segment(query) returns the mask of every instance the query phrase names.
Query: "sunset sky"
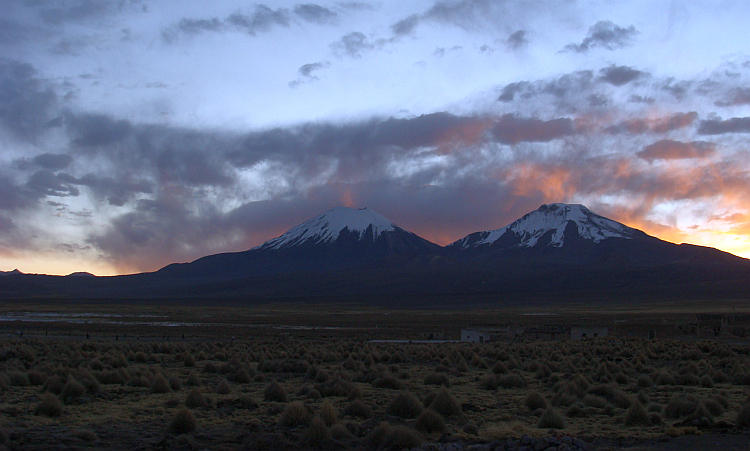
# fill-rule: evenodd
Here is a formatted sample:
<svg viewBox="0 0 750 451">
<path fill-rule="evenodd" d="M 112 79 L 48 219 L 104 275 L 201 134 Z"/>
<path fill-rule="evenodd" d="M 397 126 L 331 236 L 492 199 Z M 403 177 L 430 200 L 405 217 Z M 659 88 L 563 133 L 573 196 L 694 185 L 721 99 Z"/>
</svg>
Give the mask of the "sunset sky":
<svg viewBox="0 0 750 451">
<path fill-rule="evenodd" d="M 581 203 L 598 213 L 669 241 L 708 245 L 750 258 L 750 1 L 656 1 L 494 0 L 267 3 L 145 0 L 4 0 L 0 26 L 0 270 L 58 274 L 86 271 L 101 275 L 148 271 L 214 253 L 249 249 L 334 206 L 370 207 L 398 225 L 438 244 L 447 244 L 472 232 L 500 228 L 546 202 Z"/>
</svg>

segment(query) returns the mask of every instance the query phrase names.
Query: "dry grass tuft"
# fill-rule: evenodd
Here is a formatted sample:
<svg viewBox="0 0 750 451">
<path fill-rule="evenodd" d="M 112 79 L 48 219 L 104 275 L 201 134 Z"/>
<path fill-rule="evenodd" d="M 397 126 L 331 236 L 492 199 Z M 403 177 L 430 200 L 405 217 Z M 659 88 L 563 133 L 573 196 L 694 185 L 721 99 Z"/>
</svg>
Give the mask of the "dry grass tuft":
<svg viewBox="0 0 750 451">
<path fill-rule="evenodd" d="M 64 409 L 62 402 L 53 394 L 48 392 L 42 394 L 40 397 L 41 401 L 39 405 L 35 408 L 34 413 L 36 415 L 40 415 L 50 417 L 58 417 L 63 415 Z"/>
<path fill-rule="evenodd" d="M 272 401 L 284 403 L 288 401 L 288 396 L 286 390 L 278 382 L 274 380 L 265 387 L 264 392 L 264 400 L 268 401 Z"/>
<path fill-rule="evenodd" d="M 296 427 L 309 424 L 311 418 L 311 414 L 307 407 L 300 401 L 295 401 L 287 404 L 279 421 L 282 426 L 289 427 Z"/>
<path fill-rule="evenodd" d="M 550 405 L 545 410 L 538 423 L 538 428 L 553 429 L 561 429 L 565 427 L 565 422 L 562 416 Z"/>
<path fill-rule="evenodd" d="M 449 392 L 444 386 L 437 392 L 429 405 L 429 409 L 430 409 L 446 417 L 453 415 L 460 416 L 462 412 L 461 407 L 454 395 Z"/>
<path fill-rule="evenodd" d="M 407 391 L 402 391 L 392 398 L 386 408 L 386 412 L 387 414 L 407 419 L 413 419 L 420 415 L 424 409 L 421 403 L 414 395 Z"/>
<path fill-rule="evenodd" d="M 169 423 L 168 428 L 169 432 L 176 434 L 187 434 L 193 432 L 197 427 L 197 421 L 195 417 L 189 409 L 183 408 L 177 412 Z"/>
<path fill-rule="evenodd" d="M 438 432 L 442 432 L 445 430 L 446 424 L 443 416 L 429 409 L 422 412 L 417 418 L 414 424 L 414 426 L 417 430 L 428 433 Z"/>
</svg>

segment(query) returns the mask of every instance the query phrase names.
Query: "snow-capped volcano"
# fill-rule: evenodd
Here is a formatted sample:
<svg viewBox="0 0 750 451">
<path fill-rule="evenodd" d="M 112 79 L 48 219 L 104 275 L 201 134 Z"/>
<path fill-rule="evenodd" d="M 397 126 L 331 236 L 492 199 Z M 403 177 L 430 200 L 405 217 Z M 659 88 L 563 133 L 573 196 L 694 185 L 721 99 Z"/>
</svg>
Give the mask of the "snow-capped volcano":
<svg viewBox="0 0 750 451">
<path fill-rule="evenodd" d="M 608 238 L 618 238 L 631 239 L 643 233 L 637 230 L 594 213 L 584 206 L 579 204 L 571 204 L 556 203 L 543 205 L 507 226 L 496 230 L 474 233 L 450 245 L 461 249 L 489 245 L 499 242 L 503 243 L 508 247 L 533 247 L 540 245 L 555 247 L 562 247 L 568 239 L 575 237 L 597 243 Z"/>
<path fill-rule="evenodd" d="M 385 233 L 401 229 L 380 214 L 368 208 L 354 209 L 343 207 L 337 207 L 294 227 L 282 235 L 266 242 L 255 249 L 277 250 L 300 245 L 304 243 L 311 244 L 328 244 L 334 242 L 344 233 L 349 236 L 357 234 L 359 240 L 367 239 L 373 240 Z"/>
</svg>

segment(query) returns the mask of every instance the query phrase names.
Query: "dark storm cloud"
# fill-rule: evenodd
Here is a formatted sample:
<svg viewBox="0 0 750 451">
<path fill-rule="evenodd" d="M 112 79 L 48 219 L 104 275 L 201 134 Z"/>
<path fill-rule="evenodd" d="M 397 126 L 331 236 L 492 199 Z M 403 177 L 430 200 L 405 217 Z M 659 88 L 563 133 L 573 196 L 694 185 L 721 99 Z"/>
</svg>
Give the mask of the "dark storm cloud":
<svg viewBox="0 0 750 451">
<path fill-rule="evenodd" d="M 513 50 L 517 50 L 522 48 L 526 46 L 529 42 L 525 35 L 527 34 L 525 30 L 517 30 L 509 36 L 506 42 L 506 46 Z"/>
<path fill-rule="evenodd" d="M 572 119 L 566 118 L 562 118 L 545 121 L 535 118 L 524 118 L 509 114 L 502 116 L 492 129 L 492 133 L 496 140 L 501 143 L 513 145 L 522 142 L 546 142 L 574 134 L 575 130 Z"/>
<path fill-rule="evenodd" d="M 354 58 L 358 58 L 362 56 L 362 52 L 374 49 L 375 45 L 369 41 L 367 37 L 362 32 L 353 32 L 344 36 L 338 41 L 331 44 L 332 51 L 338 55 L 347 55 Z"/>
<path fill-rule="evenodd" d="M 650 162 L 657 160 L 664 160 L 687 159 L 704 158 L 713 155 L 716 147 L 715 143 L 702 141 L 684 142 L 669 140 L 661 140 L 647 146 L 641 151 L 637 153 L 637 156 Z"/>
<path fill-rule="evenodd" d="M 734 117 L 734 118 L 723 120 L 719 118 L 704 120 L 700 122 L 697 132 L 703 135 L 716 135 L 730 133 L 750 133 L 750 117 Z"/>
<path fill-rule="evenodd" d="M 125 120 L 117 120 L 109 116 L 97 114 L 87 114 L 75 115 L 69 112 L 65 116 L 65 121 L 67 129 L 72 141 L 76 146 L 85 147 L 89 147 L 106 146 L 121 141 L 130 135 L 132 128 L 131 123 Z"/>
<path fill-rule="evenodd" d="M 107 199 L 108 203 L 112 205 L 122 206 L 129 199 L 136 194 L 149 194 L 153 193 L 153 183 L 142 179 L 133 179 L 132 174 L 121 180 L 117 180 L 109 176 L 101 176 L 91 173 L 87 174 L 80 178 L 77 178 L 68 174 L 61 173 L 56 176 L 62 182 L 72 185 L 84 186 L 88 187 L 96 198 Z"/>
<path fill-rule="evenodd" d="M 31 192 L 24 187 L 16 185 L 11 179 L 0 175 L 0 210 L 10 211 L 12 212 L 26 208 L 35 204 L 38 198 L 36 194 Z"/>
<path fill-rule="evenodd" d="M 645 72 L 626 66 L 620 66 L 613 65 L 600 70 L 599 80 L 606 82 L 615 86 L 621 86 L 638 79 L 647 75 Z"/>
<path fill-rule="evenodd" d="M 17 44 L 30 38 L 34 34 L 31 28 L 26 25 L 4 18 L 0 18 L 0 44 Z"/>
<path fill-rule="evenodd" d="M 67 167 L 72 163 L 73 159 L 70 155 L 64 154 L 57 154 L 45 153 L 35 156 L 32 161 L 36 164 L 46 169 L 53 170 L 53 171 L 65 169 Z"/>
<path fill-rule="evenodd" d="M 395 36 L 400 36 L 409 35 L 413 33 L 418 25 L 420 20 L 419 16 L 417 14 L 413 14 L 397 22 L 390 27 Z"/>
<path fill-rule="evenodd" d="M 51 171 L 47 170 L 41 170 L 34 173 L 29 179 L 26 186 L 29 190 L 42 196 L 57 196 L 61 197 L 70 196 L 79 196 L 79 189 L 60 178 Z"/>
<path fill-rule="evenodd" d="M 689 112 L 687 113 L 677 113 L 673 115 L 659 118 L 648 118 L 650 119 L 636 118 L 630 119 L 604 128 L 609 133 L 616 134 L 625 133 L 632 134 L 655 133 L 665 133 L 691 126 L 697 118 L 697 112 Z"/>
<path fill-rule="evenodd" d="M 307 4 L 299 4 L 294 7 L 294 13 L 306 21 L 321 24 L 336 24 L 338 21 L 338 14 L 325 7 L 315 4 L 309 3 Z"/>
<path fill-rule="evenodd" d="M 627 46 L 631 44 L 633 39 L 638 33 L 633 25 L 626 28 L 621 27 L 610 21 L 600 21 L 588 29 L 588 34 L 580 44 L 570 44 L 564 47 L 564 51 L 570 51 L 580 53 L 585 53 L 595 48 L 603 48 L 609 50 L 613 50 Z"/>
<path fill-rule="evenodd" d="M 52 112 L 57 103 L 57 97 L 52 89 L 36 77 L 36 71 L 30 64 L 0 59 L 0 123 L 17 137 L 30 141 L 35 141 L 44 131 L 53 117 Z"/>
<path fill-rule="evenodd" d="M 716 106 L 720 106 L 725 107 L 729 106 L 746 105 L 750 104 L 750 88 L 736 88 L 727 94 L 724 100 L 717 100 L 715 103 Z"/>
</svg>

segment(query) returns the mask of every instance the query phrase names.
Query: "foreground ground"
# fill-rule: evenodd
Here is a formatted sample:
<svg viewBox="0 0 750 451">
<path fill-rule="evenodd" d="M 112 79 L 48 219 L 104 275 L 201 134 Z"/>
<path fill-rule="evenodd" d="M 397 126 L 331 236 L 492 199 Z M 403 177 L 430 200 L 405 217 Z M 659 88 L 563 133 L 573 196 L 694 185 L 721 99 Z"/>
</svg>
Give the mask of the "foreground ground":
<svg viewBox="0 0 750 451">
<path fill-rule="evenodd" d="M 452 339 L 468 324 L 570 322 L 583 320 L 614 325 L 629 322 L 673 321 L 706 311 L 743 309 L 744 304 L 660 306 L 611 305 L 607 310 L 582 306 L 519 308 L 490 311 L 409 311 L 281 305 L 249 308 L 235 305 L 213 307 L 160 304 L 93 304 L 7 303 L 0 306 L 0 445 L 10 449 L 263 449 L 321 448 L 402 449 L 433 443 L 492 444 L 506 448 L 526 442 L 541 449 L 541 443 L 561 449 L 585 446 L 602 449 L 750 449 L 750 347 L 740 338 L 706 340 L 688 336 L 653 340 L 619 336 L 566 342 L 416 343 L 424 332 L 443 332 Z M 407 342 L 371 342 L 390 339 Z"/>
</svg>

